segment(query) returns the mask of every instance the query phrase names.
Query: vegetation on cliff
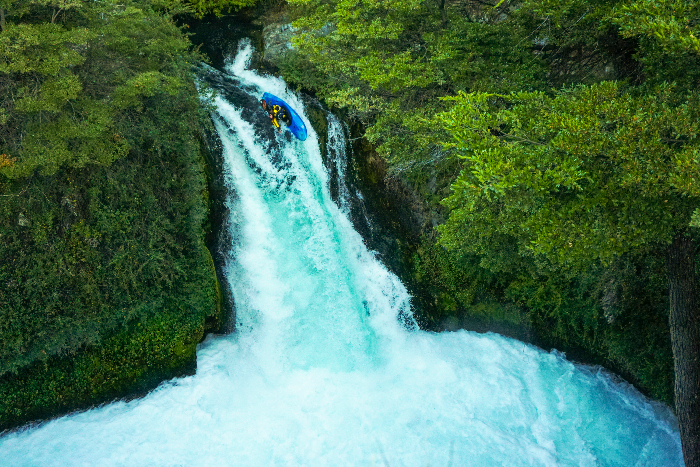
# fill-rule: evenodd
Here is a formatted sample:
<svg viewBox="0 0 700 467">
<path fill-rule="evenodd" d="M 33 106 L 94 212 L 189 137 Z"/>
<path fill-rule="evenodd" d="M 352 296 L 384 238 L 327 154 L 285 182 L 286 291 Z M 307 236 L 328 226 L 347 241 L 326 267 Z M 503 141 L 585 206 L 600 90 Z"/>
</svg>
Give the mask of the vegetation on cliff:
<svg viewBox="0 0 700 467">
<path fill-rule="evenodd" d="M 220 318 L 220 292 L 204 236 L 208 226 L 208 199 L 203 154 L 199 136 L 206 121 L 191 75 L 191 66 L 201 58 L 172 19 L 172 11 L 183 11 L 181 2 L 152 1 L 8 0 L 0 2 L 0 280 L 0 429 L 144 389 L 163 379 L 193 369 L 196 343 Z"/>
<path fill-rule="evenodd" d="M 697 209 L 700 204 L 698 113 L 700 74 L 700 6 L 673 0 L 620 0 L 613 2 L 572 0 L 481 1 L 295 0 L 298 55 L 289 55 L 281 72 L 364 124 L 367 137 L 387 160 L 395 174 L 429 170 L 446 160 L 457 160 L 462 168 L 449 180 L 453 193 L 444 200 L 448 220 L 439 229 L 439 244 L 450 251 L 441 254 L 431 242 L 416 249 L 417 278 L 455 299 L 454 314 L 473 312 L 479 296 L 468 290 L 488 289 L 500 301 L 521 307 L 542 342 L 565 349 L 579 348 L 591 358 L 616 369 L 655 397 L 676 405 L 687 465 L 700 464 L 700 318 L 696 298 Z M 426 274 L 424 265 L 429 262 L 443 272 Z"/>
</svg>

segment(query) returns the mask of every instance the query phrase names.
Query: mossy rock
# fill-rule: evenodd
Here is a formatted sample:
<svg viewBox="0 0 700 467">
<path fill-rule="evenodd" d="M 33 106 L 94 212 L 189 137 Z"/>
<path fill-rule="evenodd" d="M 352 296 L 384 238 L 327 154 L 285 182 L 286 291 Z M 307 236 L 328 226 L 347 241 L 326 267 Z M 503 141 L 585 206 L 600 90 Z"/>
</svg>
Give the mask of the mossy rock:
<svg viewBox="0 0 700 467">
<path fill-rule="evenodd" d="M 196 366 L 196 346 L 204 334 L 203 322 L 189 319 L 177 308 L 146 320 L 134 323 L 126 329 L 108 338 L 98 347 L 87 348 L 78 355 L 52 358 L 45 362 L 37 362 L 13 375 L 6 375 L 0 379 L 0 430 L 10 429 L 34 421 L 43 420 L 77 410 L 87 409 L 117 398 L 133 398 L 144 394 L 165 380 L 194 373 Z"/>
</svg>

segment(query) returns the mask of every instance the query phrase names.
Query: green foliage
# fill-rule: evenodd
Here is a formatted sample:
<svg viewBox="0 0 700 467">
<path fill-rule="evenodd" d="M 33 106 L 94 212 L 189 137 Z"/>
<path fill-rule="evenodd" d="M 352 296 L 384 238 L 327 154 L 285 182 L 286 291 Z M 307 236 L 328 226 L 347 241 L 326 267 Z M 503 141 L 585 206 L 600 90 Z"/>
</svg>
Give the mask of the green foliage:
<svg viewBox="0 0 700 467">
<path fill-rule="evenodd" d="M 155 13 L 147 2 L 85 2 L 60 0 L 31 2 L 18 11 L 8 7 L 8 22 L 0 36 L 0 104 L 4 123 L 0 132 L 0 152 L 13 157 L 13 163 L 0 168 L 0 174 L 13 178 L 27 177 L 38 168 L 45 174 L 53 174 L 61 167 L 83 167 L 88 164 L 107 164 L 126 155 L 134 141 L 132 135 L 143 134 L 141 111 L 156 99 L 172 99 L 179 93 L 192 93 L 189 68 L 199 57 L 190 51 L 190 44 L 168 16 Z"/>
<path fill-rule="evenodd" d="M 455 10 L 426 1 L 399 2 L 389 1 L 342 2 L 336 1 L 313 2 L 298 0 L 291 3 L 299 6 L 299 19 L 293 23 L 299 29 L 293 43 L 308 61 L 312 77 L 323 76 L 326 84 L 317 78 L 311 82 L 329 104 L 348 110 L 350 116 L 359 120 L 368 127 L 367 137 L 376 145 L 379 153 L 396 162 L 429 157 L 431 153 L 420 141 L 433 132 L 413 122 L 428 118 L 445 106 L 435 98 L 468 89 L 489 89 L 492 83 L 505 91 L 536 85 L 533 77 L 541 73 L 540 63 L 526 48 L 510 47 L 506 37 L 514 32 L 497 22 L 477 22 Z M 293 79 L 300 74 L 298 67 L 283 66 L 281 71 Z M 488 15 L 494 16 L 500 13 L 495 10 Z"/>
<path fill-rule="evenodd" d="M 20 370 L 19 374 L 0 377 L 0 430 L 14 427 L 32 420 L 44 419 L 73 410 L 86 408 L 126 394 L 139 394 L 151 389 L 164 379 L 180 375 L 183 371 L 193 371 L 196 364 L 196 344 L 202 338 L 203 330 L 200 314 L 192 312 L 191 303 L 178 304 L 179 296 L 172 295 L 159 313 L 138 322 L 105 339 L 100 346 L 82 349 L 78 355 L 67 357 L 55 357 Z M 196 309 L 201 313 L 206 310 Z"/>
<path fill-rule="evenodd" d="M 458 316 L 468 310 L 467 315 L 486 315 L 492 320 L 498 320 L 501 325 L 505 322 L 520 325 L 524 322 L 523 315 L 517 311 L 508 313 L 507 307 L 499 306 L 498 301 L 503 297 L 504 289 L 508 282 L 506 274 L 497 275 L 479 266 L 479 257 L 463 256 L 456 252 L 449 250 L 424 237 L 412 258 L 412 272 L 414 281 L 421 287 L 427 290 L 437 303 L 426 316 L 420 316 L 420 320 L 427 321 L 425 325 L 430 328 L 439 329 L 452 319 L 459 320 Z"/>
<path fill-rule="evenodd" d="M 107 168 L 59 171 L 56 177 L 38 177 L 5 185 L 7 192 L 19 194 L 2 198 L 2 256 L 8 259 L 0 268 L 0 281 L 7 289 L 0 303 L 2 345 L 0 349 L 1 372 L 14 371 L 37 359 L 44 359 L 54 355 L 73 354 L 86 345 L 96 344 L 106 335 L 134 320 L 142 320 L 160 312 L 173 294 L 183 294 L 182 302 L 213 303 L 211 278 L 208 258 L 204 254 L 202 225 L 206 219 L 206 208 L 203 204 L 204 183 L 195 147 L 186 152 L 156 157 L 131 157 Z M 181 115 L 173 109 L 172 118 Z"/>
<path fill-rule="evenodd" d="M 578 270 L 576 275 L 569 277 L 559 274 L 524 275 L 510 284 L 506 292 L 507 297 L 529 310 L 529 316 L 538 340 L 545 347 L 555 347 L 566 352 L 574 359 L 603 365 L 621 375 L 649 395 L 673 406 L 673 363 L 668 325 L 665 260 L 664 253 L 647 250 L 617 258 L 608 268 L 595 265 L 586 270 Z"/>
<path fill-rule="evenodd" d="M 696 175 L 700 154 L 698 94 L 692 93 L 680 98 L 668 86 L 649 93 L 625 92 L 618 83 L 605 82 L 598 85 L 573 88 L 549 97 L 541 93 L 518 93 L 501 97 L 480 93 L 455 97 L 456 108 L 437 117 L 437 123 L 448 129 L 455 139 L 446 145 L 464 158 L 465 166 L 453 186 L 454 193 L 445 201 L 452 210 L 449 221 L 441 229 L 443 244 L 453 246 L 461 245 L 484 254 L 486 248 L 482 239 L 494 234 L 518 237 L 523 253 L 542 254 L 555 263 L 575 265 L 610 259 L 632 249 L 651 243 L 669 243 L 675 233 L 689 224 L 692 211 L 697 204 L 700 185 Z"/>
<path fill-rule="evenodd" d="M 450 329 L 463 326 L 473 330 L 499 332 L 532 342 L 546 348 L 554 347 L 566 352 L 571 359 L 603 365 L 621 375 L 647 394 L 668 404 L 673 405 L 673 366 L 668 328 L 665 268 L 664 256 L 647 251 L 637 256 L 628 255 L 617 259 L 608 267 L 594 266 L 569 277 L 561 274 L 552 274 L 521 257 L 514 246 L 503 242 L 497 250 L 501 264 L 508 263 L 500 272 L 494 273 L 480 266 L 482 258 L 476 255 L 464 255 L 454 250 L 448 250 L 425 237 L 411 259 L 412 280 L 428 297 L 414 296 L 422 306 L 417 317 L 422 326 L 432 330 Z"/>
<path fill-rule="evenodd" d="M 220 321 L 221 300 L 210 255 L 203 242 L 209 209 L 199 136 L 205 117 L 191 77 L 191 65 L 201 59 L 169 16 L 167 1 L 88 2 L 40 0 L 26 3 L 3 2 L 6 21 L 0 36 L 0 109 L 0 258 L 0 386 L 2 427 L 98 402 L 155 384 L 159 378 L 170 377 L 193 364 L 195 346 L 204 331 L 205 321 Z"/>
<path fill-rule="evenodd" d="M 700 224 L 698 173 L 700 151 L 698 140 L 700 65 L 698 50 L 698 4 L 673 0 L 542 0 L 479 2 L 293 0 L 298 52 L 281 65 L 282 74 L 364 124 L 366 137 L 400 177 L 417 179 L 424 168 L 457 159 L 464 165 L 445 203 L 451 215 L 440 228 L 440 245 L 425 241 L 413 255 L 413 279 L 429 290 L 440 311 L 430 311 L 435 325 L 448 318 L 477 314 L 480 306 L 494 317 L 500 312 L 487 304 L 493 300 L 525 310 L 541 343 L 574 350 L 587 359 L 610 366 L 664 401 L 672 401 L 672 370 L 667 323 L 667 302 L 663 252 L 675 233 Z M 602 304 L 609 283 L 626 291 L 613 317 Z"/>
<path fill-rule="evenodd" d="M 668 53 L 673 54 L 693 52 L 700 53 L 700 22 L 700 6 L 695 2 L 690 2 L 679 0 L 638 0 L 620 6 L 615 16 L 615 22 L 621 26 L 623 35 L 630 37 L 638 36 L 649 37 L 656 41 L 662 50 Z"/>
<path fill-rule="evenodd" d="M 214 14 L 217 16 L 221 16 L 224 12 L 228 12 L 233 10 L 237 10 L 241 8 L 253 6 L 258 0 L 188 0 L 188 4 L 192 9 L 196 17 L 201 18 L 207 14 Z"/>
<path fill-rule="evenodd" d="M 143 111 L 143 99 L 147 97 L 152 97 L 158 92 L 164 92 L 171 96 L 175 96 L 182 84 L 177 78 L 168 76 L 156 71 L 150 71 L 141 73 L 131 78 L 125 83 L 114 90 L 114 102 L 116 107 L 121 108 L 135 107 L 137 111 Z"/>
<path fill-rule="evenodd" d="M 0 429 L 152 388 L 157 383 L 194 367 L 196 343 L 203 337 L 205 320 L 221 321 L 221 300 L 210 254 L 202 242 L 207 209 L 201 156 L 187 134 L 173 134 L 188 150 L 159 157 L 132 155 L 108 167 L 61 170 L 54 176 L 37 176 L 19 181 L 7 181 L 2 188 L 6 195 L 0 199 L 0 253 L 8 262 L 0 264 L 0 281 L 4 293 L 0 295 L 0 395 Z M 174 106 L 170 118 L 181 118 L 183 108 Z"/>
<path fill-rule="evenodd" d="M 681 2 L 668 0 L 658 1 L 638 0 L 617 9 L 614 14 L 613 21 L 620 25 L 621 33 L 628 37 L 633 37 L 640 42 L 637 57 L 642 65 L 646 82 L 658 85 L 668 82 L 672 82 L 681 89 L 694 90 L 700 86 L 700 51 L 698 47 L 699 22 L 700 8 L 696 2 Z"/>
<path fill-rule="evenodd" d="M 72 75 L 67 68 L 79 65 L 84 62 L 84 57 L 77 51 L 67 46 L 78 47 L 85 46 L 89 39 L 94 38 L 94 33 L 90 32 L 83 28 L 76 28 L 68 30 L 56 24 L 43 23 L 37 24 L 15 24 L 9 23 L 0 38 L 0 43 L 3 49 L 2 62 L 0 66 L 0 73 L 35 73 L 42 76 L 59 76 L 63 73 Z"/>
</svg>

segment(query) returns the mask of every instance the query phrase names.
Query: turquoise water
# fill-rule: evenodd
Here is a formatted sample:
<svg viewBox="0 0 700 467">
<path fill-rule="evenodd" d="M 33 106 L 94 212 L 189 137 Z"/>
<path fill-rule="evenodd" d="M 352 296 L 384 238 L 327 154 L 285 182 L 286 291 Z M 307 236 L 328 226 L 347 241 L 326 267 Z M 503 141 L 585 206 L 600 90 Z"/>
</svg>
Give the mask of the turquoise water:
<svg viewBox="0 0 700 467">
<path fill-rule="evenodd" d="M 616 383 L 598 369 L 574 365 L 564 358 L 498 335 L 461 332 L 435 334 L 418 331 L 410 316 L 410 298 L 402 284 L 367 249 L 347 218 L 347 187 L 341 186 L 338 205 L 331 200 L 327 187 L 329 183 L 313 129 L 304 143 L 279 137 L 279 154 L 268 154 L 254 127 L 240 116 L 242 111 L 219 97 L 217 124 L 224 148 L 227 184 L 237 193 L 228 202 L 234 239 L 226 268 L 236 304 L 237 333 L 209 338 L 199 346 L 197 375 L 167 382 L 142 399 L 116 403 L 0 437 L 0 466 L 578 466 L 682 466 L 680 443 L 674 418 L 667 408 L 644 399 L 630 386 Z M 304 106 L 280 79 L 259 76 L 246 68 L 251 48 L 245 45 L 227 70 L 262 95 L 263 90 L 282 97 L 303 115 Z M 337 170 L 344 170 L 340 123 L 329 125 Z"/>
</svg>

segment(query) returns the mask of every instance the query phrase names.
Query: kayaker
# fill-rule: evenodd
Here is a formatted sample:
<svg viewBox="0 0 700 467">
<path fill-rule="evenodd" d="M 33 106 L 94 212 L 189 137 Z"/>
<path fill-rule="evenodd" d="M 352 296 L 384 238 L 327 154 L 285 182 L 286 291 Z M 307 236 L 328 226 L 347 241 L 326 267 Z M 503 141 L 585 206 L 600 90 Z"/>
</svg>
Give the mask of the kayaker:
<svg viewBox="0 0 700 467">
<path fill-rule="evenodd" d="M 282 106 L 278 105 L 268 105 L 265 99 L 261 99 L 261 105 L 263 109 L 268 113 L 268 115 L 278 132 L 281 131 L 279 120 L 283 121 L 287 125 L 291 124 L 291 118 L 286 108 Z"/>
</svg>

